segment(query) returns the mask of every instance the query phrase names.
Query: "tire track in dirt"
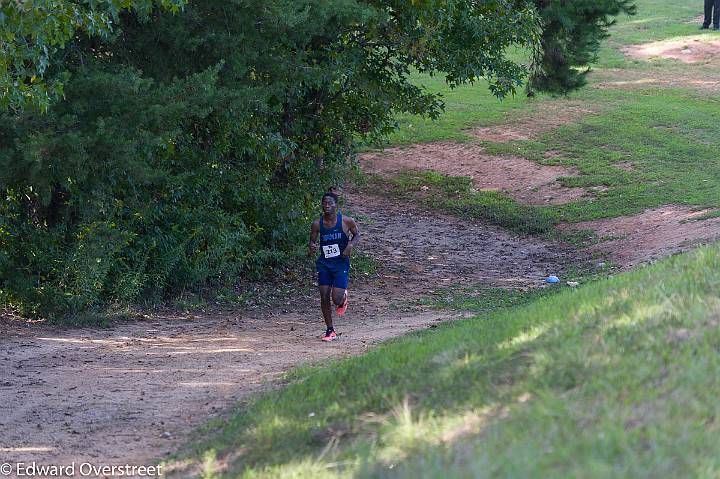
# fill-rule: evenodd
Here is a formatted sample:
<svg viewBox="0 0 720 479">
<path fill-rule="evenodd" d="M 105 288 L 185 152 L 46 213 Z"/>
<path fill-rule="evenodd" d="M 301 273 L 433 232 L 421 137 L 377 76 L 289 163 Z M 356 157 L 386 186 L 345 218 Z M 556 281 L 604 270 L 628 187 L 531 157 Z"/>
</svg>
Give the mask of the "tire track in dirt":
<svg viewBox="0 0 720 479">
<path fill-rule="evenodd" d="M 376 276 L 367 280 L 351 276 L 349 313 L 335 323 L 342 339 L 329 345 L 319 341 L 323 326 L 312 278 L 308 278 L 299 295 L 276 307 L 192 315 L 155 315 L 140 321 L 117 324 L 105 330 L 87 329 L 64 330 L 38 325 L 32 327 L 3 322 L 0 387 L 4 410 L 1 420 L 0 456 L 6 461 L 35 461 L 44 465 L 86 461 L 98 464 L 148 464 L 173 452 L 193 438 L 193 430 L 215 417 L 224 418 L 237 403 L 266 388 L 282 385 L 282 375 L 295 366 L 361 353 L 383 340 L 459 317 L 464 314 L 434 311 L 416 300 L 440 288 L 456 285 L 523 287 L 540 284 L 544 275 L 561 272 L 578 262 L 578 254 L 567 247 L 534 239 L 517 237 L 499 228 L 430 212 L 398 201 L 356 192 L 348 195 L 346 210 L 357 216 L 364 236 L 362 250 L 380 264 Z"/>
</svg>

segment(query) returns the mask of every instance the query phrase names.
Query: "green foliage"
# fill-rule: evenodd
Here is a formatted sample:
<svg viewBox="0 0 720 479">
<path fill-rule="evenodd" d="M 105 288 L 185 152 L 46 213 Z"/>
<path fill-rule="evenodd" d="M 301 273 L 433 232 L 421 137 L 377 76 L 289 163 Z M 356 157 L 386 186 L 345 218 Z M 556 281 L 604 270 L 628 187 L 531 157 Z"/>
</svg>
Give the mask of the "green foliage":
<svg viewBox="0 0 720 479">
<path fill-rule="evenodd" d="M 466 0 L 387 2 L 346 0 L 264 1 L 231 0 L 190 3 L 178 14 L 150 7 L 181 5 L 169 2 L 107 2 L 98 5 L 82 3 L 79 16 L 59 33 L 41 37 L 52 17 L 29 17 L 24 36 L 34 39 L 36 59 L 24 62 L 28 71 L 6 68 L 7 75 L 22 80 L 35 71 L 44 75 L 45 86 L 62 81 L 64 101 L 31 100 L 46 107 L 44 115 L 6 96 L 6 104 L 16 105 L 0 115 L 0 189 L 5 199 L 0 205 L 0 299 L 28 313 L 60 314 L 117 301 L 161 298 L 189 288 L 231 282 L 240 275 L 262 274 L 293 255 L 303 242 L 319 193 L 342 179 L 354 138 L 377 138 L 392 130 L 396 113 L 439 115 L 442 99 L 407 80 L 411 69 L 431 74 L 441 69 L 453 85 L 486 77 L 495 96 L 513 94 L 526 73 L 523 66 L 507 59 L 505 52 L 513 45 L 528 46 L 537 40 L 537 31 L 525 27 L 533 18 L 532 5 L 521 2 L 477 2 Z M 90 16 L 97 14 L 106 19 L 106 27 L 89 28 Z M 28 99 L 35 93 L 10 88 L 12 94 Z M 8 15 L 0 32 L 8 32 Z"/>
<path fill-rule="evenodd" d="M 615 23 L 615 17 L 621 14 L 635 15 L 636 9 L 633 0 L 575 0 L 571 2 L 560 0 L 535 0 L 536 7 L 542 19 L 542 38 L 540 51 L 535 54 L 534 71 L 528 83 L 529 89 L 558 93 L 566 93 L 585 85 L 587 70 L 579 70 L 596 61 L 601 40 L 608 36 L 608 28 Z"/>
<path fill-rule="evenodd" d="M 177 13 L 187 0 L 108 0 L 97 2 L 70 0 L 27 0 L 3 2 L 0 6 L 0 109 L 22 110 L 28 107 L 46 111 L 49 105 L 63 96 L 63 86 L 67 78 L 66 72 L 58 71 L 58 66 L 53 60 L 57 60 L 57 53 L 73 40 L 78 33 L 96 37 L 106 38 L 113 33 L 113 24 L 118 21 L 121 12 L 130 10 L 147 17 L 157 6 Z M 45 81 L 46 74 L 50 79 Z"/>
</svg>

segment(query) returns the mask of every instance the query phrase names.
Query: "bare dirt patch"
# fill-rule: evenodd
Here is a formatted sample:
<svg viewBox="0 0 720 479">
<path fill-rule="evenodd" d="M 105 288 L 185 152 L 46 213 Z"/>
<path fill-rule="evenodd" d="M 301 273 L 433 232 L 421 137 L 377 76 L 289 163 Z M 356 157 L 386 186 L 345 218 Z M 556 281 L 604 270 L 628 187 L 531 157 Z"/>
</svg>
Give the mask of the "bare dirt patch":
<svg viewBox="0 0 720 479">
<path fill-rule="evenodd" d="M 677 76 L 669 79 L 659 78 L 643 78 L 628 80 L 603 81 L 593 84 L 597 88 L 621 88 L 626 89 L 641 88 L 645 88 L 649 86 L 672 87 L 676 87 L 685 88 L 690 87 L 698 90 L 714 92 L 720 90 L 720 80 L 704 79 L 696 78 L 685 76 Z"/>
<path fill-rule="evenodd" d="M 591 247 L 591 250 L 605 254 L 620 266 L 625 269 L 673 254 L 687 251 L 701 244 L 720 240 L 720 218 L 697 220 L 709 211 L 695 211 L 685 206 L 671 205 L 655 209 L 647 210 L 637 215 L 591 221 L 561 226 L 565 230 L 594 230 L 599 236 L 609 239 Z"/>
<path fill-rule="evenodd" d="M 594 86 L 598 88 L 625 88 L 642 87 L 664 85 L 671 85 L 671 80 L 652 77 L 646 77 L 636 78 L 633 76 L 632 78 L 619 80 L 597 82 Z"/>
<path fill-rule="evenodd" d="M 644 70 L 632 69 L 598 69 L 591 72 L 592 87 L 599 88 L 641 89 L 651 87 L 674 88 L 691 88 L 701 91 L 715 92 L 720 91 L 720 80 L 718 80 L 716 66 L 712 64 L 697 63 L 692 65 L 685 64 L 669 69 L 657 70 L 650 73 Z"/>
<path fill-rule="evenodd" d="M 504 191 L 517 201 L 527 204 L 561 204 L 574 201 L 588 194 L 584 188 L 566 188 L 558 182 L 559 177 L 576 176 L 577 171 L 560 166 L 542 165 L 520 157 L 502 155 L 488 155 L 478 144 L 464 143 L 437 142 L 401 148 L 390 148 L 383 151 L 361 155 L 360 161 L 364 171 L 390 177 L 406 170 L 422 169 L 453 176 L 466 176 L 471 178 L 475 189 L 486 191 Z"/>
<path fill-rule="evenodd" d="M 381 197 L 355 193 L 348 202 L 348 211 L 362 219 L 373 245 L 367 252 L 383 264 L 383 270 L 400 279 L 398 286 L 404 290 L 410 290 L 410 297 L 417 298 L 437 287 L 479 283 L 488 286 L 511 287 L 529 287 L 541 285 L 544 278 L 553 271 L 564 272 L 573 261 L 579 261 L 582 255 L 570 246 L 529 237 L 518 237 L 501 228 L 420 209 L 403 203 L 392 203 Z"/>
<path fill-rule="evenodd" d="M 686 63 L 699 63 L 720 62 L 720 40 L 714 40 L 701 37 L 687 37 L 684 38 L 665 40 L 644 44 L 630 46 L 623 49 L 623 53 L 631 58 L 643 60 L 650 60 L 656 58 L 674 59 Z"/>
<path fill-rule="evenodd" d="M 473 285 L 519 287 L 540 286 L 546 274 L 561 274 L 586 258 L 567 246 L 530 238 L 518 238 L 499 228 L 437 214 L 375 196 L 349 193 L 347 210 L 356 216 L 365 236 L 363 250 L 381 265 L 374 277 L 362 280 L 356 274 L 351 279 L 349 312 L 335 323 L 342 338 L 328 345 L 318 340 L 323 329 L 313 278 L 308 278 L 296 296 L 271 307 L 217 311 L 213 313 L 155 314 L 136 322 L 116 324 L 105 330 L 89 329 L 66 330 L 40 325 L 22 325 L 16 322 L 0 323 L 0 389 L 3 400 L 0 446 L 3 462 L 32 461 L 47 464 L 66 464 L 72 461 L 88 461 L 97 464 L 146 464 L 171 452 L 192 439 L 194 429 L 214 417 L 225 418 L 236 404 L 263 389 L 280 385 L 282 375 L 294 366 L 360 353 L 380 341 L 462 316 L 458 313 L 438 312 L 417 302 L 426 294 L 453 285 Z"/>
<path fill-rule="evenodd" d="M 563 100 L 557 100 L 540 105 L 534 112 L 523 112 L 523 117 L 516 113 L 509 115 L 507 120 L 504 124 L 470 129 L 469 133 L 480 140 L 498 142 L 531 140 L 546 132 L 556 129 L 561 126 L 575 122 L 590 114 L 596 113 L 596 110 L 585 103 Z"/>
<path fill-rule="evenodd" d="M 627 172 L 632 172 L 636 171 L 635 165 L 632 162 L 628 161 L 621 161 L 623 162 L 618 162 L 613 164 L 612 166 L 613 166 Z"/>
<path fill-rule="evenodd" d="M 323 323 L 309 298 L 306 310 L 285 313 L 266 311 L 250 314 L 223 312 L 217 314 L 179 317 L 155 316 L 146 320 L 101 331 L 88 329 L 59 331 L 48 328 L 30 330 L 21 335 L 2 339 L 3 381 L 0 385 L 4 397 L 0 451 L 4 460 L 60 464 L 83 461 L 105 464 L 147 464 L 174 451 L 188 441 L 191 431 L 212 418 L 226 414 L 235 403 L 274 384 L 289 369 L 300 364 L 351 354 L 359 354 L 378 341 L 453 318 L 452 314 L 433 312 L 400 312 L 380 318 L 374 315 L 365 316 L 363 303 L 355 301 L 353 314 L 337 324 L 343 335 L 337 344 L 325 345 L 319 341 Z"/>
</svg>

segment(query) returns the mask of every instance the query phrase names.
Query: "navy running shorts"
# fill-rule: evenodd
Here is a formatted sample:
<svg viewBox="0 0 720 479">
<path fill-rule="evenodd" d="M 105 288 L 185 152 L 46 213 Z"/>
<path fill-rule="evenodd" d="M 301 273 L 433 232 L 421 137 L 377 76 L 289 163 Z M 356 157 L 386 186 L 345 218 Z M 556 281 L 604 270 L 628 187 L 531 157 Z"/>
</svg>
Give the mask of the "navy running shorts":
<svg viewBox="0 0 720 479">
<path fill-rule="evenodd" d="M 318 275 L 318 285 L 323 286 L 323 285 L 335 287 L 336 288 L 347 289 L 349 278 L 349 262 L 343 262 L 336 265 L 318 261 L 316 264 Z"/>
</svg>

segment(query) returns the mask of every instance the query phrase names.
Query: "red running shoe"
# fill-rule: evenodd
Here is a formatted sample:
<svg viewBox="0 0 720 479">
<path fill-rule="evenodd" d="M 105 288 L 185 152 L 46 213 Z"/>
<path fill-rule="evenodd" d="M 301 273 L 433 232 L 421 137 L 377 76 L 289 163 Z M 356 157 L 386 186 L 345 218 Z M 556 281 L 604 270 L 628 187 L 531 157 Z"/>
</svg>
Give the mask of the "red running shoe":
<svg viewBox="0 0 720 479">
<path fill-rule="evenodd" d="M 348 293 L 346 289 L 343 304 L 337 307 L 336 312 L 338 316 L 340 316 L 344 315 L 348 307 Z"/>
<path fill-rule="evenodd" d="M 325 334 L 322 338 L 322 341 L 329 342 L 334 340 L 338 338 L 338 336 L 334 330 L 327 330 Z"/>
</svg>

